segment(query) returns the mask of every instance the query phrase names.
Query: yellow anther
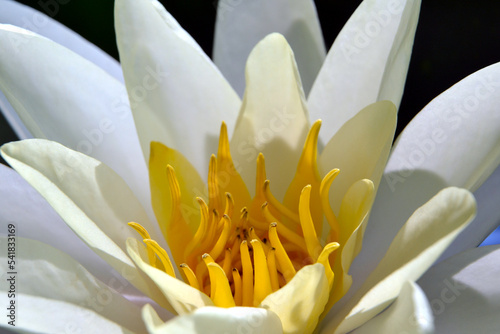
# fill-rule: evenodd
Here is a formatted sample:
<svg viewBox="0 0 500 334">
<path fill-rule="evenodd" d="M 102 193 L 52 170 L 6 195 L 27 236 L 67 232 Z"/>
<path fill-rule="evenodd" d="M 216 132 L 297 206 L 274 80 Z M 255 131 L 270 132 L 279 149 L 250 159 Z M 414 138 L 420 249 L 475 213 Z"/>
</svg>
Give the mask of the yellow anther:
<svg viewBox="0 0 500 334">
<path fill-rule="evenodd" d="M 278 221 L 272 214 L 269 210 L 267 202 L 262 205 L 262 212 L 268 223 L 272 223 L 274 222 L 278 224 L 278 230 L 279 234 L 283 236 L 284 238 L 300 247 L 305 251 L 307 251 L 306 242 L 305 244 L 304 238 L 291 230 L 283 224 Z"/>
<path fill-rule="evenodd" d="M 248 230 L 249 234 L 249 239 L 250 243 L 252 240 L 258 240 L 263 248 L 266 254 L 269 251 L 270 247 L 268 244 L 264 243 L 261 239 L 256 233 L 254 228 L 252 227 Z"/>
<path fill-rule="evenodd" d="M 202 241 L 207 235 L 209 215 L 208 210 L 208 206 L 202 198 L 198 197 L 196 199 L 200 207 L 200 211 L 201 217 L 199 226 L 193 238 L 188 244 L 184 252 L 184 258 L 188 258 L 192 253 L 198 253 L 194 251 L 200 248 Z"/>
<path fill-rule="evenodd" d="M 224 214 L 230 217 L 232 216 L 234 207 L 234 201 L 232 195 L 228 192 L 226 192 L 225 195 L 226 203 L 225 207 Z"/>
<path fill-rule="evenodd" d="M 294 267 L 288 255 L 282 245 L 277 233 L 277 223 L 271 223 L 269 229 L 269 237 L 272 245 L 276 250 L 276 257 L 278 262 L 281 269 L 281 273 L 282 273 L 287 283 L 295 276 L 296 272 Z"/>
<path fill-rule="evenodd" d="M 217 158 L 212 154 L 209 165 L 208 183 L 209 201 L 209 208 L 212 210 L 219 210 L 221 207 L 221 201 L 218 182 L 217 175 Z"/>
<path fill-rule="evenodd" d="M 317 237 L 316 233 L 315 226 L 312 219 L 310 209 L 310 201 L 311 187 L 312 186 L 308 185 L 303 188 L 300 198 L 299 205 L 299 211 L 300 221 L 308 253 L 314 261 L 316 261 L 322 249 L 321 245 Z"/>
<path fill-rule="evenodd" d="M 229 233 L 231 229 L 231 221 L 229 217 L 230 216 L 224 215 L 222 219 L 223 221 L 223 229 L 215 245 L 210 252 L 209 252 L 212 257 L 217 260 L 224 250 L 226 244 L 229 237 Z"/>
<path fill-rule="evenodd" d="M 299 215 L 288 208 L 276 199 L 270 190 L 270 182 L 269 180 L 265 180 L 263 187 L 263 188 L 265 195 L 266 200 L 281 214 L 297 224 L 299 224 Z"/>
<path fill-rule="evenodd" d="M 280 288 L 279 286 L 279 282 L 277 270 L 276 265 L 276 253 L 275 255 L 276 249 L 272 246 L 267 253 L 267 262 L 270 278 L 272 291 L 274 292 L 278 290 Z"/>
<path fill-rule="evenodd" d="M 196 289 L 200 290 L 199 282 L 198 281 L 194 273 L 191 269 L 187 264 L 184 263 L 179 266 L 181 270 L 181 272 L 189 284 L 191 286 Z"/>
<path fill-rule="evenodd" d="M 211 289 L 210 290 L 210 297 L 214 303 L 218 307 L 227 308 L 236 306 L 232 294 L 229 282 L 222 268 L 216 263 L 208 263 L 207 266 L 209 272 Z"/>
<path fill-rule="evenodd" d="M 176 277 L 175 272 L 168 254 L 167 253 L 156 241 L 149 239 L 144 239 L 143 241 L 148 247 L 148 248 L 152 249 L 159 258 L 164 267 L 166 273 L 175 278 Z"/>
<path fill-rule="evenodd" d="M 150 235 L 149 234 L 145 228 L 141 225 L 137 223 L 133 222 L 129 222 L 128 225 L 141 235 L 142 239 L 151 239 Z M 148 258 L 149 262 L 151 266 L 157 267 L 156 258 L 154 251 L 148 247 L 147 246 Z"/>
<path fill-rule="evenodd" d="M 262 301 L 266 297 L 272 292 L 271 281 L 267 264 L 266 256 L 264 250 L 262 246 L 261 241 L 255 239 L 251 241 L 253 249 L 254 267 L 254 299 L 253 303 L 256 308 Z"/>
<path fill-rule="evenodd" d="M 242 304 L 242 284 L 241 277 L 237 268 L 233 268 L 232 271 L 233 280 L 234 284 L 234 298 L 236 306 L 241 306 Z"/>
<path fill-rule="evenodd" d="M 231 253 L 231 249 L 227 248 L 225 251 L 225 253 L 222 267 L 224 271 L 225 275 L 229 277 L 231 272 L 232 256 Z"/>
<path fill-rule="evenodd" d="M 242 306 L 253 306 L 253 269 L 249 252 L 247 241 L 244 239 L 240 245 L 240 250 L 242 266 L 243 275 L 242 280 Z"/>
<path fill-rule="evenodd" d="M 330 205 L 329 194 L 329 190 L 331 185 L 333 181 L 339 173 L 339 169 L 333 169 L 324 177 L 321 183 L 320 188 L 320 194 L 322 209 L 325 216 L 330 226 L 330 240 L 339 240 L 340 227 L 336 217 Z"/>
<path fill-rule="evenodd" d="M 321 253 L 318 258 L 317 263 L 322 263 L 325 268 L 325 273 L 327 277 L 329 284 L 330 291 L 333 285 L 334 278 L 334 274 L 331 268 L 329 259 L 329 255 L 334 251 L 339 248 L 340 245 L 336 242 L 333 242 L 326 245 Z"/>
</svg>

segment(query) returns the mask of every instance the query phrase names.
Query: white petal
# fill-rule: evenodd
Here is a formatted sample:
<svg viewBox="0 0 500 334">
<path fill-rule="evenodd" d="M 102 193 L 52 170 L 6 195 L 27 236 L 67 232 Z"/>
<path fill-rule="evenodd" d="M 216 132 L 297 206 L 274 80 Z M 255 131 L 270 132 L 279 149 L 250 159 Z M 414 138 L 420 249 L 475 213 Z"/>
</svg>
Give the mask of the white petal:
<svg viewBox="0 0 500 334">
<path fill-rule="evenodd" d="M 31 333 L 35 334 L 46 333 L 66 333 L 71 332 L 94 333 L 98 328 L 99 332 L 113 334 L 132 334 L 133 332 L 105 318 L 93 311 L 83 307 L 69 303 L 45 298 L 32 296 L 20 293 L 16 295 L 16 300 L 18 307 L 16 316 L 15 327 L 10 326 L 4 321 L 0 322 L 0 327 L 6 328 L 10 330 L 14 329 L 23 333 Z"/>
<path fill-rule="evenodd" d="M 115 22 L 119 50 L 130 101 L 145 158 L 149 160 L 149 146 L 151 141 L 158 141 L 181 152 L 197 169 L 201 175 L 206 175 L 206 168 L 211 154 L 217 152 L 217 140 L 222 120 L 227 123 L 229 129 L 233 129 L 240 103 L 240 99 L 210 60 L 187 32 L 183 30 L 171 15 L 155 0 L 118 0 L 115 6 Z"/>
<path fill-rule="evenodd" d="M 282 333 L 280 319 L 273 312 L 260 308 L 233 307 L 228 309 L 212 307 L 204 307 L 199 309 L 188 315 L 180 316 L 164 324 L 160 323 L 160 320 L 152 308 L 147 304 L 143 309 L 143 317 L 148 329 L 151 334 L 174 333 L 197 334 L 220 333 L 229 334 L 250 333 L 255 334 Z"/>
<path fill-rule="evenodd" d="M 396 188 L 405 182 L 406 177 L 411 177 L 412 171 L 418 170 L 431 173 L 442 179 L 447 185 L 467 188 L 474 192 L 500 164 L 500 110 L 498 106 L 500 102 L 500 62 L 473 73 L 459 82 L 431 101 L 412 121 L 400 135 L 395 145 L 386 169 L 386 173 L 392 173 L 399 172 L 400 178 L 393 180 L 392 187 Z"/>
<path fill-rule="evenodd" d="M 446 188 L 440 192 L 427 203 L 416 211 L 410 218 L 394 239 L 386 254 L 376 268 L 342 310 L 334 315 L 333 322 L 329 324 L 328 328 L 335 329 L 335 333 L 347 332 L 360 326 L 378 314 L 392 302 L 398 295 L 404 282 L 408 280 L 413 281 L 419 278 L 435 261 L 459 233 L 465 228 L 475 215 L 475 201 L 471 193 L 466 190 L 457 188 Z"/>
<path fill-rule="evenodd" d="M 249 57 L 246 68 L 246 77 L 247 85 L 242 106 L 231 143 L 231 152 L 234 159 L 239 165 L 240 172 L 247 186 L 253 186 L 255 181 L 256 160 L 258 153 L 262 152 L 266 159 L 267 178 L 279 186 L 272 191 L 280 201 L 285 194 L 286 186 L 292 181 L 309 128 L 308 114 L 300 79 L 290 47 L 282 35 L 276 34 L 271 34 L 261 41 L 252 51 Z"/>
<path fill-rule="evenodd" d="M 96 277 L 106 283 L 114 279 L 116 274 L 111 267 L 88 247 L 66 224 L 42 196 L 34 189 L 12 169 L 0 164 L 0 217 L 6 223 L 14 223 L 18 228 L 16 234 L 17 236 L 36 240 L 46 243 L 70 255 L 80 263 Z"/>
<path fill-rule="evenodd" d="M 386 0 L 364 0 L 344 27 L 331 48 L 314 84 L 308 99 L 308 105 L 313 119 L 319 118 L 323 119 L 325 127 L 332 132 L 320 134 L 320 138 L 325 142 L 348 120 L 364 107 L 374 102 L 382 100 L 391 100 L 398 108 L 401 99 L 413 43 L 414 36 L 419 13 L 420 0 L 406 0 L 402 1 Z"/>
<path fill-rule="evenodd" d="M 0 23 L 7 24 L 11 24 L 32 31 L 48 38 L 64 46 L 92 62 L 103 69 L 118 80 L 123 82 L 123 77 L 120 65 L 118 62 L 94 45 L 63 25 L 48 16 L 29 7 L 21 4 L 15 1 L 7 0 L 0 0 Z M 3 113 L 18 136 L 22 139 L 31 138 L 32 136 L 10 104 L 7 100 L 4 94 L 0 91 L 0 109 Z M 49 15 L 56 11 L 56 7 L 50 5 L 50 3 L 44 3 L 44 8 Z"/>
<path fill-rule="evenodd" d="M 395 334 L 427 334 L 434 333 L 434 327 L 432 311 L 425 295 L 418 285 L 412 282 L 405 282 L 397 299 L 383 312 L 359 328 L 353 331 L 352 334 L 370 334 L 374 333 Z"/>
<path fill-rule="evenodd" d="M 2 47 L 0 54 L 0 87 L 26 126 L 35 137 L 53 140 L 91 156 L 107 164 L 123 177 L 141 200 L 144 206 L 150 203 L 146 165 L 141 158 L 141 150 L 129 106 L 125 88 L 122 84 L 94 64 L 69 50 L 49 40 L 22 29 L 7 25 L 0 25 L 0 43 Z"/>
<path fill-rule="evenodd" d="M 3 145 L 1 150 L 3 158 L 22 176 L 50 203 L 55 210 L 86 244 L 121 274 L 128 279 L 139 289 L 151 297 L 148 284 L 133 263 L 126 253 L 126 239 L 135 235 L 132 229 L 127 226 L 127 222 L 133 221 L 141 223 L 150 233 L 153 238 L 160 241 L 156 236 L 160 235 L 149 221 L 145 211 L 122 179 L 108 167 L 102 163 L 92 158 L 66 148 L 60 144 L 40 139 L 29 139 L 19 142 L 15 142 Z"/>
<path fill-rule="evenodd" d="M 5 274 L 2 278 L 0 289 L 6 294 L 10 287 L 10 283 L 15 281 L 15 292 L 35 297 L 40 297 L 65 302 L 83 307 L 94 312 L 135 332 L 144 332 L 145 328 L 141 319 L 140 308 L 126 299 L 113 289 L 122 292 L 125 287 L 131 284 L 122 278 L 109 282 L 112 289 L 96 279 L 80 264 L 66 254 L 46 244 L 16 236 L 15 240 L 4 237 L 0 237 L 0 244 L 4 249 L 13 242 L 15 249 L 15 263 L 11 268 L 8 264 L 8 252 L 3 252 L 0 257 L 2 270 Z M 25 305 L 19 305 L 19 319 L 25 317 Z M 16 226 L 16 230 L 21 230 L 23 226 Z M 13 275 L 7 273 L 13 271 L 17 273 Z M 6 279 L 15 278 L 10 282 Z"/>
<path fill-rule="evenodd" d="M 248 1 L 238 0 L 222 0 L 218 3 L 214 42 L 214 49 L 213 58 L 215 63 L 237 92 L 242 96 L 245 88 L 244 70 L 246 61 L 253 47 L 268 34 L 275 32 L 284 35 L 294 52 L 306 94 L 308 93 L 325 58 L 326 52 L 314 2 L 310 0 L 302 1 L 276 0 L 271 1 L 265 0 Z"/>
<path fill-rule="evenodd" d="M 500 250 L 499 245 L 491 246 L 472 249 L 453 257 L 431 268 L 418 282 L 426 294 L 434 314 L 437 333 L 497 333 L 500 326 L 500 286 L 497 279 L 500 275 Z"/>
</svg>

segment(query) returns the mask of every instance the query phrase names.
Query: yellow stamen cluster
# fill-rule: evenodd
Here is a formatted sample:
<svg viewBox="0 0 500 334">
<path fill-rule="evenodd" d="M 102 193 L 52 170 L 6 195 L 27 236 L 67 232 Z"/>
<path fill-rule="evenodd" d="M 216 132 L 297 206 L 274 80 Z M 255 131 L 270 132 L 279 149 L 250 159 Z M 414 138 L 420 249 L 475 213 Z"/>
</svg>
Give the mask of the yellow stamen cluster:
<svg viewBox="0 0 500 334">
<path fill-rule="evenodd" d="M 337 242 L 339 229 L 328 199 L 329 188 L 339 170 L 332 170 L 320 181 L 316 163 L 318 133 L 321 122 L 317 121 L 312 127 L 306 141 L 296 174 L 283 203 L 276 199 L 271 192 L 270 180 L 266 180 L 264 156 L 260 154 L 257 159 L 256 194 L 252 200 L 247 189 L 235 168 L 230 153 L 226 125 L 222 124 L 217 157 L 213 154 L 209 162 L 208 184 L 208 204 L 200 197 L 196 198 L 201 217 L 197 230 L 186 245 L 181 256 L 183 263 L 179 264 L 179 270 L 184 281 L 192 287 L 206 293 L 218 307 L 257 306 L 270 294 L 285 286 L 303 266 L 314 263 L 322 263 L 331 289 L 333 282 L 333 275 L 329 255 L 340 246 Z M 149 264 L 175 277 L 175 272 L 167 252 L 151 239 L 147 231 L 138 223 L 129 223 L 142 237 L 147 247 Z M 168 164 L 166 170 L 173 204 L 181 202 L 180 187 L 173 168 Z M 329 243 L 323 247 L 321 239 L 323 214 L 330 225 Z M 173 223 L 182 216 L 178 205 L 172 205 L 172 214 Z M 225 176 L 222 183 L 221 172 Z"/>
</svg>

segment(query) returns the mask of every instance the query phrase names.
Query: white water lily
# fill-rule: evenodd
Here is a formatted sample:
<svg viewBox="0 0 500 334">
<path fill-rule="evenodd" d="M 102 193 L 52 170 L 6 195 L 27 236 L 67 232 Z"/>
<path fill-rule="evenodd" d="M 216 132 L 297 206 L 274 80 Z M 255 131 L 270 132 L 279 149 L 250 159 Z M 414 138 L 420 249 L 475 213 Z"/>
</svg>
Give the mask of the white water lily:
<svg viewBox="0 0 500 334">
<path fill-rule="evenodd" d="M 256 47 L 247 65 L 247 90 L 238 121 L 234 123 L 241 101 L 196 44 L 155 1 L 117 1 L 117 29 L 127 87 L 144 155 L 148 161 L 150 141 L 160 141 L 183 153 L 199 172 L 205 171 L 209 155 L 217 151 L 216 135 L 222 119 L 234 130 L 231 152 L 248 187 L 255 174 L 254 164 L 246 162 L 249 150 L 265 152 L 268 176 L 277 197 L 282 199 L 293 176 L 309 124 L 309 115 L 324 118 L 324 148 L 319 158 L 320 173 L 338 166 L 342 171 L 332 185 L 331 206 L 342 222 L 342 197 L 347 204 L 347 217 L 356 216 L 353 236 L 347 235 L 335 255 L 344 268 L 336 272 L 334 291 L 350 284 L 347 273 L 354 254 L 359 251 L 363 226 L 370 206 L 370 181 L 355 182 L 369 177 L 377 187 L 387 158 L 395 125 L 394 107 L 384 102 L 364 107 L 384 97 L 399 102 L 412 41 L 412 27 L 418 15 L 418 2 L 406 2 L 392 29 L 383 30 L 383 39 L 373 41 L 375 49 L 363 50 L 350 68 L 338 54 L 343 36 L 366 23 L 367 12 L 387 8 L 389 1 L 365 1 L 347 25 L 326 60 L 306 103 L 291 52 L 283 39 L 277 35 L 269 36 Z M 2 53 L 0 87 L 34 136 L 55 140 L 105 161 L 111 168 L 91 158 L 51 142 L 35 140 L 9 144 L 3 147 L 4 158 L 49 201 L 56 211 L 87 244 L 133 284 L 160 305 L 182 315 L 164 324 L 150 307 L 143 307 L 142 316 L 150 332 L 175 331 L 230 331 L 245 330 L 300 332 L 313 329 L 324 304 L 328 278 L 322 265 L 305 266 L 285 287 L 270 296 L 266 308 L 196 308 L 213 303 L 207 296 L 149 265 L 148 256 L 133 239 L 138 236 L 123 223 L 139 221 L 165 249 L 163 238 L 141 204 L 150 206 L 144 181 L 146 172 L 121 85 L 87 62 L 51 42 L 11 27 L 2 27 L 3 42 L 28 41 Z M 413 215 L 395 237 L 396 232 L 413 211 L 444 187 L 456 185 L 475 190 L 498 164 L 498 114 L 497 110 L 498 64 L 471 75 L 432 102 L 403 133 L 393 151 L 365 236 L 364 247 L 375 252 L 362 252 L 358 257 L 378 267 L 368 274 L 353 275 L 354 283 L 365 282 L 348 301 L 336 304 L 331 319 L 323 321 L 324 332 L 346 332 L 359 327 L 359 332 L 432 332 L 431 308 L 416 281 L 470 221 L 476 209 L 469 192 L 451 187 L 440 192 Z M 36 320 L 22 324 L 24 330 L 59 332 L 76 325 L 90 332 L 93 325 L 116 332 L 143 331 L 138 308 L 97 281 L 72 259 L 45 245 L 31 241 L 20 240 L 20 272 L 34 272 L 37 284 L 28 276 L 20 276 L 20 296 L 33 307 L 23 310 Z M 20 203 L 33 200 L 39 208 L 44 205 L 32 190 L 22 187 L 10 169 L 1 168 L 6 180 L 2 216 L 11 221 L 34 220 L 17 214 Z M 474 287 L 495 273 L 474 274 L 477 256 L 468 254 L 456 259 L 454 269 L 435 267 L 444 285 L 456 269 L 471 263 L 469 272 L 459 281 Z M 388 223 L 394 231 L 382 230 L 383 238 L 374 239 L 369 231 Z M 127 284 L 101 275 L 113 289 L 122 292 Z M 465 151 L 472 158 L 460 170 L 452 168 Z M 49 243 L 68 250 L 66 233 Z M 183 180 L 192 183 L 182 189 L 203 189 L 196 177 Z M 450 295 L 441 301 L 445 306 L 436 319 L 446 318 Z M 429 300 L 442 297 L 444 292 L 429 289 Z M 176 168 L 177 174 L 189 173 L 189 164 L 177 161 L 184 168 Z M 279 131 L 278 122 L 288 120 L 287 131 Z M 367 190 L 364 199 L 356 187 L 349 189 L 353 183 Z M 65 316 L 68 322 L 52 321 L 51 315 Z M 432 285 L 432 275 L 422 280 L 424 288 Z M 496 309 L 486 304 L 483 314 L 494 314 Z M 400 195 L 411 189 L 415 201 Z M 388 248 L 387 254 L 379 264 L 377 256 Z M 435 321 L 446 331 L 449 321 Z M 324 89 L 343 88 L 325 96 Z M 296 11 L 310 17 L 309 12 L 298 6 Z M 455 293 L 454 306 L 463 304 Z M 498 320 L 491 317 L 489 324 L 495 326 Z M 469 316 L 456 320 L 472 322 Z M 487 292 L 497 291 L 490 283 Z M 393 204 L 397 198 L 406 206 Z M 461 103 L 462 109 L 448 109 Z M 260 139 L 271 132 L 272 138 Z M 450 251 L 460 251 L 462 244 Z M 347 77 L 353 85 L 346 87 Z M 446 117 L 435 117 L 439 111 Z M 390 305 L 384 313 L 372 318 Z"/>
</svg>

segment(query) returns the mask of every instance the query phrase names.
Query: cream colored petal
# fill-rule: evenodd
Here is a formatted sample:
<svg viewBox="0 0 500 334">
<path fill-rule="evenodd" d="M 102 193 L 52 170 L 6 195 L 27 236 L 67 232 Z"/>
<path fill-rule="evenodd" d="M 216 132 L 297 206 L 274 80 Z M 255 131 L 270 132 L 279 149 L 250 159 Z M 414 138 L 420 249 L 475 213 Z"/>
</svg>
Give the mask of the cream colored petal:
<svg viewBox="0 0 500 334">
<path fill-rule="evenodd" d="M 383 312 L 359 328 L 353 331 L 352 334 L 370 334 L 374 333 L 395 334 L 429 334 L 434 333 L 434 321 L 431 307 L 424 293 L 417 284 L 410 282 L 406 282 L 402 287 L 398 298 Z"/>
<path fill-rule="evenodd" d="M 149 160 L 150 141 L 158 141 L 181 152 L 197 169 L 200 174 L 204 176 L 210 154 L 217 152 L 217 140 L 221 122 L 226 121 L 229 129 L 233 129 L 237 113 L 241 103 L 239 98 L 211 61 L 191 37 L 156 0 L 120 0 L 115 2 L 115 25 L 119 50 L 131 106 L 145 158 Z"/>
<path fill-rule="evenodd" d="M 398 296 L 405 281 L 418 279 L 435 261 L 454 239 L 468 224 L 474 217 L 476 209 L 475 201 L 471 193 L 466 190 L 457 188 L 446 188 L 440 192 L 427 203 L 416 211 L 410 218 L 394 239 L 385 256 L 376 268 L 366 280 L 362 286 L 348 302 L 342 310 L 334 315 L 333 321 L 326 327 L 336 333 L 343 333 L 348 332 L 362 325 L 382 311 Z"/>
<path fill-rule="evenodd" d="M 344 27 L 331 48 L 314 84 L 308 99 L 308 105 L 313 119 L 319 118 L 323 119 L 325 127 L 331 130 L 323 133 L 319 137 L 326 143 L 337 130 L 360 110 L 371 103 L 382 100 L 390 100 L 398 107 L 402 96 L 417 22 L 419 14 L 420 0 L 364 0 Z"/>
<path fill-rule="evenodd" d="M 134 232 L 126 223 L 132 221 L 141 222 L 155 238 L 158 235 L 149 221 L 145 211 L 122 179 L 108 167 L 99 161 L 67 148 L 57 143 L 39 139 L 29 139 L 19 142 L 13 142 L 2 146 L 1 152 L 4 159 L 48 201 L 55 210 L 71 228 L 88 246 L 135 286 L 149 296 L 155 295 L 150 290 L 148 283 L 126 253 L 125 242 L 127 237 L 134 236 Z"/>
<path fill-rule="evenodd" d="M 50 17 L 29 7 L 15 1 L 7 0 L 0 0 L 0 23 L 5 24 L 11 24 L 29 30 L 46 37 L 82 56 L 100 67 L 118 80 L 123 82 L 123 77 L 120 65 L 117 61 L 94 45 Z M 32 138 L 32 136 L 6 98 L 0 91 L 0 109 L 20 139 Z M 58 10 L 58 6 L 51 6 L 50 2 L 45 2 L 46 14 L 56 14 Z"/>
<path fill-rule="evenodd" d="M 361 179 L 367 179 L 372 180 L 376 189 L 377 189 L 389 154 L 396 126 L 396 117 L 397 111 L 393 103 L 388 101 L 382 101 L 367 106 L 341 127 L 339 131 L 332 137 L 322 152 L 319 160 L 320 166 L 324 173 L 334 168 L 338 168 L 340 172 L 333 183 L 330 193 L 330 201 L 334 212 L 338 213 L 341 201 L 349 188 L 355 182 Z"/>
<path fill-rule="evenodd" d="M 28 31 L 8 25 L 0 25 L 0 44 L 2 48 L 0 55 L 0 87 L 28 129 L 34 137 L 52 140 L 102 161 L 115 170 L 127 183 L 148 210 L 152 211 L 146 206 L 150 201 L 146 166 L 140 158 L 142 154 L 127 97 L 124 85 L 94 64 L 60 45 L 52 41 Z"/>
<path fill-rule="evenodd" d="M 246 79 L 247 85 L 242 106 L 231 142 L 231 152 L 234 160 L 246 184 L 252 189 L 255 181 L 256 161 L 258 155 L 261 151 L 266 159 L 267 178 L 274 184 L 282 186 L 271 189 L 276 197 L 281 200 L 286 192 L 286 186 L 292 181 L 305 139 L 309 130 L 308 114 L 300 79 L 292 51 L 283 36 L 279 34 L 271 34 L 262 40 L 251 52 L 246 67 Z"/>
<path fill-rule="evenodd" d="M 16 297 L 16 302 L 18 307 L 16 316 L 15 327 L 13 327 L 5 321 L 0 322 L 0 327 L 9 330 L 15 329 L 16 332 L 37 334 L 44 333 L 69 333 L 67 332 L 95 333 L 96 329 L 103 333 L 116 334 L 131 334 L 135 333 L 107 319 L 94 311 L 71 303 L 18 293 Z"/>
<path fill-rule="evenodd" d="M 130 237 L 127 241 L 127 249 L 128 253 L 138 267 L 155 282 L 158 287 L 169 303 L 168 309 L 174 313 L 181 314 L 188 314 L 199 308 L 206 306 L 213 306 L 213 303 L 208 296 L 198 290 L 193 288 L 184 282 L 169 275 L 164 272 L 149 265 L 146 247 L 137 240 Z"/>
<path fill-rule="evenodd" d="M 163 324 L 151 306 L 147 305 L 143 308 L 143 318 L 151 334 L 174 333 L 196 334 L 215 333 L 233 334 L 246 333 L 259 334 L 278 333 L 282 333 L 280 319 L 273 312 L 259 308 L 235 307 L 231 308 L 203 307 L 187 315 L 179 316 L 170 321 Z"/>
<path fill-rule="evenodd" d="M 267 296 L 259 306 L 273 312 L 278 315 L 283 327 L 284 334 L 298 333 L 305 334 L 313 332 L 317 325 L 320 316 L 328 300 L 328 280 L 325 274 L 325 269 L 322 264 L 315 264 L 306 266 L 299 270 L 292 280 L 279 290 Z"/>
<path fill-rule="evenodd" d="M 500 286 L 497 281 L 500 274 L 500 251 L 498 245 L 470 249 L 432 267 L 418 282 L 430 302 L 435 317 L 436 333 L 447 333 L 462 334 L 479 332 L 484 333 L 496 333 L 500 327 Z"/>
<path fill-rule="evenodd" d="M 218 2 L 216 23 L 215 30 L 213 58 L 215 63 L 237 92 L 242 96 L 245 88 L 244 67 L 249 54 L 254 46 L 267 35 L 274 32 L 281 33 L 287 40 L 294 52 L 306 94 L 307 95 L 326 56 L 325 46 L 314 2 L 310 0 L 302 1 L 276 0 L 271 1 L 263 0 L 252 1 L 232 0 L 223 0 Z"/>
<path fill-rule="evenodd" d="M 15 244 L 15 263 L 10 268 L 8 253 L 3 251 L 0 256 L 0 266 L 5 274 L 0 283 L 0 288 L 6 295 L 10 288 L 9 278 L 15 277 L 15 294 L 19 293 L 33 297 L 39 297 L 73 304 L 94 312 L 134 332 L 145 332 L 145 328 L 140 315 L 140 308 L 126 299 L 120 294 L 129 283 L 121 277 L 108 281 L 106 285 L 94 277 L 81 265 L 68 255 L 48 245 L 37 241 L 16 237 L 15 241 L 6 237 L 0 237 L 0 244 L 5 250 L 11 242 Z M 29 316 L 25 313 L 26 305 L 19 303 L 19 319 Z M 16 225 L 16 230 L 22 230 L 24 226 Z M 13 271 L 18 274 L 12 276 L 7 273 Z"/>
</svg>

